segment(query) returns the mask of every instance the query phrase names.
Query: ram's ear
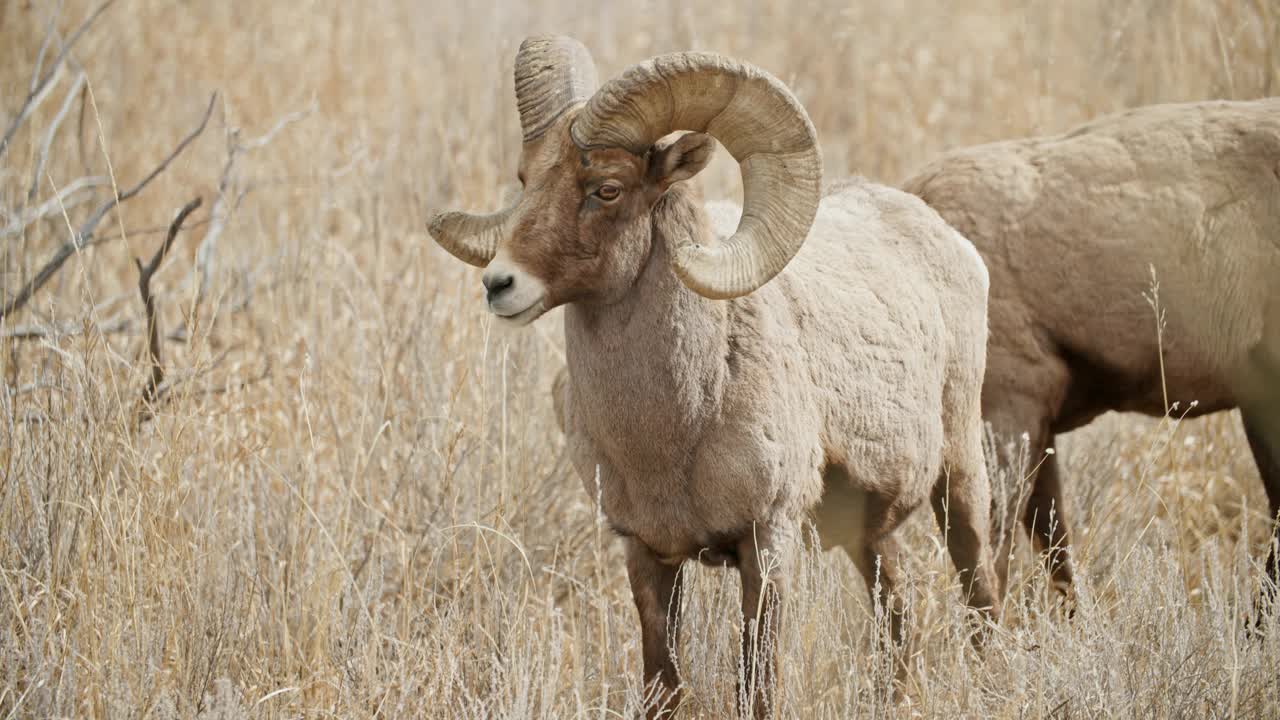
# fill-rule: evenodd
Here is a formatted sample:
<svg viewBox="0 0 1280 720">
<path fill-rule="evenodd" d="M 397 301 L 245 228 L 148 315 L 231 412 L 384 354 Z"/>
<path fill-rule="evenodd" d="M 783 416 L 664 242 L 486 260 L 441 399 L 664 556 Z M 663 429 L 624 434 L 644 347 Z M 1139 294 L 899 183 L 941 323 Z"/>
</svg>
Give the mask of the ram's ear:
<svg viewBox="0 0 1280 720">
<path fill-rule="evenodd" d="M 660 141 L 654 145 L 649 157 L 648 179 L 663 192 L 674 183 L 689 179 L 706 167 L 714 154 L 717 144 L 714 138 L 707 134 L 692 132 L 681 135 L 673 141 L 668 142 Z"/>
</svg>

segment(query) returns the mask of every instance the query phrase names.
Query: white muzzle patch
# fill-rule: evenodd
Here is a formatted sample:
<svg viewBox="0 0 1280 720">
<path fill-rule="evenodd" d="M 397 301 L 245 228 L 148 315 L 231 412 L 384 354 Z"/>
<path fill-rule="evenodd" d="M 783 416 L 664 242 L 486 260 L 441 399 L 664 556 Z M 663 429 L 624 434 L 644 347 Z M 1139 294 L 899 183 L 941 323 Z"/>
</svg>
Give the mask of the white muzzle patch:
<svg viewBox="0 0 1280 720">
<path fill-rule="evenodd" d="M 487 290 L 487 302 L 489 310 L 500 318 L 517 325 L 527 325 L 545 312 L 546 287 L 544 283 L 514 263 L 505 252 L 500 251 L 485 269 L 484 280 Z"/>
</svg>

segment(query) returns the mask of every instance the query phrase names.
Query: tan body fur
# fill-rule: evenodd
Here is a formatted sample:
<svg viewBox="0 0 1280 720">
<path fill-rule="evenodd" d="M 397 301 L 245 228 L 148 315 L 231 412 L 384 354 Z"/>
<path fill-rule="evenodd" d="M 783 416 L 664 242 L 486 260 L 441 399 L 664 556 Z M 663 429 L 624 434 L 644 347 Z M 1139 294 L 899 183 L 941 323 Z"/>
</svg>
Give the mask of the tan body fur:
<svg viewBox="0 0 1280 720">
<path fill-rule="evenodd" d="M 953 152 L 927 166 L 903 186 L 924 199 L 976 245 L 991 271 L 990 341 L 983 402 L 986 417 L 1006 440 L 1028 432 L 1034 463 L 1056 434 L 1081 426 L 1108 409 L 1164 415 L 1166 387 L 1169 402 L 1179 401 L 1178 416 L 1195 400 L 1192 415 L 1239 407 L 1275 513 L 1280 504 L 1280 98 L 1251 102 L 1217 102 L 1146 107 L 1098 120 L 1064 135 L 991 144 Z M 1022 519 L 1042 545 L 1063 547 L 1067 540 L 1057 459 L 1046 457 Z M 1047 557 L 1056 582 L 1069 586 L 1072 567 L 1063 551 Z M 1165 325 L 1160 336 L 1150 302 L 1154 274 Z M 1268 567 L 1276 577 L 1274 553 Z"/>
<path fill-rule="evenodd" d="M 980 386 L 984 360 L 986 271 L 973 247 L 909 194 L 857 181 L 827 195 L 806 245 L 778 277 L 749 296 L 729 301 L 704 300 L 683 286 L 668 267 L 664 234 L 676 232 L 710 233 L 694 194 L 674 188 L 653 212 L 653 247 L 630 293 L 615 304 L 566 306 L 565 330 L 568 373 L 556 378 L 556 401 L 574 461 L 589 494 L 599 493 L 610 524 L 627 539 L 633 587 L 660 563 L 673 573 L 686 558 L 738 567 L 744 574 L 744 614 L 750 621 L 760 603 L 750 577 L 764 575 L 776 595 L 786 592 L 785 551 L 794 544 L 806 513 L 812 511 L 825 546 L 842 545 L 892 613 L 894 636 L 902 639 L 895 528 L 910 512 L 931 499 L 971 604 L 998 618 L 1000 608 L 992 555 L 987 544 L 989 488 L 981 451 Z M 645 603 L 643 582 L 637 590 L 642 625 L 653 627 L 669 622 L 667 603 L 680 604 L 678 587 Z M 656 629 L 646 635 L 646 667 L 674 669 L 666 652 L 667 634 Z M 715 208 L 721 237 L 733 227 L 722 208 Z M 773 553 L 773 571 L 762 571 L 758 552 Z M 651 584 L 664 588 L 679 581 L 655 577 Z"/>
<path fill-rule="evenodd" d="M 860 491 L 887 510 L 865 526 L 868 537 L 877 538 L 928 497 L 944 467 L 982 477 L 977 399 L 983 360 L 985 271 L 973 250 L 915 199 L 882 186 L 850 184 L 825 197 L 807 244 L 779 276 L 752 295 L 726 302 L 702 299 L 679 283 L 668 267 L 662 235 L 669 232 L 705 232 L 700 207 L 673 191 L 655 216 L 655 244 L 644 270 L 626 299 L 605 307 L 569 305 L 564 321 L 570 379 L 564 420 L 578 468 L 592 494 L 598 465 L 605 511 L 621 533 L 636 537 L 664 558 L 683 559 L 750 532 L 751 524 L 794 524 L 822 495 L 822 470 L 839 465 Z M 830 529 L 847 537 L 853 527 Z"/>
</svg>

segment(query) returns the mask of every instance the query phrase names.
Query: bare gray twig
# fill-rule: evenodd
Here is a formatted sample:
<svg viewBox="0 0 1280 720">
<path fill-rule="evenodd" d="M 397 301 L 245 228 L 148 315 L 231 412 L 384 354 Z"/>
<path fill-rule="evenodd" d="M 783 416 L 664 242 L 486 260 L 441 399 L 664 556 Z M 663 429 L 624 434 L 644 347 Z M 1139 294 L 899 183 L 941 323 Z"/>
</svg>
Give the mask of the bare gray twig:
<svg viewBox="0 0 1280 720">
<path fill-rule="evenodd" d="M 16 324 L 0 331 L 0 339 L 22 341 L 56 340 L 90 334 L 103 335 L 140 334 L 141 330 L 134 318 L 118 315 L 108 320 L 100 322 L 93 320 L 100 310 L 116 304 L 128 295 L 119 295 L 102 302 L 85 317 L 77 321 L 61 322 Z M 260 268 L 247 274 L 241 298 L 220 313 L 231 317 L 246 312 L 252 303 L 254 291 L 253 278 L 266 271 Z M 167 342 L 188 343 L 191 339 L 185 326 L 180 325 L 163 336 Z M 186 282 L 160 293 L 153 292 L 153 298 L 160 299 L 180 294 Z M 127 234 L 132 237 L 167 231 L 167 226 L 156 229 L 132 230 Z M 180 232 L 188 232 L 192 227 L 208 223 L 208 219 L 185 223 Z M 273 289 L 280 285 L 278 280 L 265 285 L 267 289 Z"/>
<path fill-rule="evenodd" d="M 180 141 L 173 151 L 139 182 L 127 190 L 104 202 L 81 225 L 71 238 L 58 249 L 53 256 L 36 274 L 30 281 L 0 307 L 0 320 L 24 306 L 36 292 L 44 286 L 70 257 L 80 250 L 95 244 L 93 233 L 103 218 L 120 204 L 139 194 L 152 180 L 166 169 L 179 154 L 204 131 L 211 115 L 216 97 L 214 93 L 198 126 Z"/>
<path fill-rule="evenodd" d="M 5 133 L 0 139 L 0 158 L 2 158 L 9 145 L 12 138 L 31 112 L 43 99 L 51 87 L 51 81 L 55 78 L 68 54 L 83 35 L 105 10 L 114 4 L 115 0 L 106 0 L 81 23 L 68 39 L 54 60 L 49 70 L 31 89 Z M 45 45 L 38 59 L 42 61 Z"/>
<path fill-rule="evenodd" d="M 52 121 L 41 144 L 34 167 L 26 201 L 29 204 L 35 201 L 36 196 L 39 186 L 39 181 L 44 169 L 53 140 L 78 95 L 87 83 L 87 75 L 82 70 L 77 75 L 71 86 L 66 94 L 62 105 Z"/>
<path fill-rule="evenodd" d="M 55 196 L 47 200 L 36 208 L 32 208 L 16 213 L 5 227 L 0 228 L 0 239 L 18 234 L 35 222 L 58 214 L 64 209 L 76 206 L 86 198 L 72 197 L 84 191 L 110 183 L 106 177 L 92 177 L 82 177 L 59 189 Z"/>
<path fill-rule="evenodd" d="M 63 2 L 59 0 L 55 9 L 50 15 L 46 28 L 34 65 L 29 85 L 29 91 L 34 91 L 39 83 L 45 57 L 53 39 L 56 35 L 56 29 L 57 21 L 61 14 Z"/>
<path fill-rule="evenodd" d="M 210 223 L 204 238 L 197 249 L 194 274 L 198 282 L 197 303 L 204 298 L 212 271 L 217 243 L 231 212 L 225 208 L 236 162 L 240 156 L 269 144 L 283 129 L 309 116 L 316 109 L 314 105 L 306 109 L 283 115 L 267 132 L 255 139 L 241 144 L 239 128 L 228 132 L 228 152 L 219 183 L 218 194 L 215 198 L 210 211 Z M 242 193 L 235 198 L 235 206 L 244 198 Z"/>
<path fill-rule="evenodd" d="M 95 332 L 102 335 L 109 335 L 129 332 L 133 325 L 131 318 L 119 317 L 107 322 L 95 325 L 85 322 L 73 323 L 66 323 L 59 325 L 17 325 L 0 332 L 0 338 L 8 340 L 33 340 L 56 339 L 81 335 L 87 332 Z"/>
</svg>

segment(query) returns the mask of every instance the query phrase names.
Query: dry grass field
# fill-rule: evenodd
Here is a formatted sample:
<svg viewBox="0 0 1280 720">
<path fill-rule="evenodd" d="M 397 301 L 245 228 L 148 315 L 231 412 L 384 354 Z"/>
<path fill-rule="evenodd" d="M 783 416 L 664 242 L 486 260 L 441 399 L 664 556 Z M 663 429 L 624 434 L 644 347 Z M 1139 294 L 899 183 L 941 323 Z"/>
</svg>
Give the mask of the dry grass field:
<svg viewBox="0 0 1280 720">
<path fill-rule="evenodd" d="M 1062 129 L 1103 112 L 1160 101 L 1280 95 L 1280 7 L 1275 0 L 1060 0 L 636 2 L 293 2 L 118 0 L 84 35 L 0 160 L 0 283 L 6 299 L 31 278 L 97 206 L 137 182 L 197 125 L 216 90 L 209 126 L 161 176 L 99 224 L 93 245 L 75 252 L 30 303 L 0 320 L 0 718 L 632 717 L 641 703 L 639 634 L 619 549 L 566 460 L 547 389 L 563 358 L 558 312 L 521 333 L 498 327 L 484 309 L 479 274 L 446 256 L 424 233 L 434 208 L 492 209 L 512 186 L 520 141 L 509 67 L 520 39 L 537 31 L 575 34 L 593 50 L 603 78 L 656 53 L 688 48 L 722 51 L 766 67 L 792 86 L 818 128 L 829 178 L 858 173 L 892 184 L 944 148 Z M 914 640 L 900 652 L 875 652 L 880 624 L 856 570 L 843 554 L 805 552 L 788 611 L 781 716 L 789 718 L 1280 717 L 1280 626 L 1259 640 L 1244 633 L 1267 535 L 1266 502 L 1235 414 L 1195 421 L 1109 416 L 1063 442 L 1078 549 L 1080 596 L 1074 619 L 1065 618 L 1026 548 L 1016 556 L 1006 619 L 979 654 L 970 645 L 954 576 L 933 519 L 921 512 L 905 529 Z M 731 715 L 738 640 L 736 573 L 696 569 L 681 659 L 693 718 Z M 82 0 L 0 0 L 0 132 L 23 104 L 48 23 L 59 31 L 43 67 L 93 7 Z M 153 280 L 166 373 L 152 419 L 143 419 L 140 399 L 148 377 L 147 332 L 134 260 L 154 254 L 176 209 L 196 196 L 204 198 Z M 710 197 L 740 194 L 735 164 L 721 156 L 703 178 Z"/>
</svg>

